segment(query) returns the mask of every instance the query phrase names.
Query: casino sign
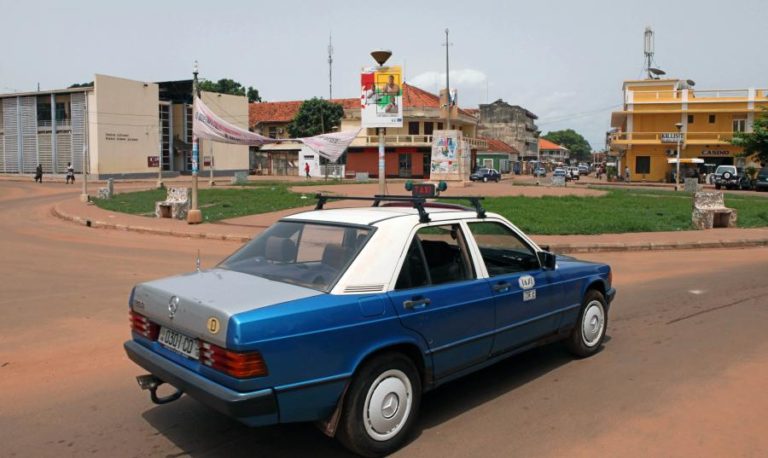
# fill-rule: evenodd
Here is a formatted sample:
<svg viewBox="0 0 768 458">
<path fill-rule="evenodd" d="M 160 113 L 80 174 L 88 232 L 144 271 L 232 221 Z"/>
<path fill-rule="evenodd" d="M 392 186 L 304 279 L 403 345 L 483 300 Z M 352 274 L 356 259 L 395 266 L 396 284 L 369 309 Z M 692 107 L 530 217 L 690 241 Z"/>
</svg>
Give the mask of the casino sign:
<svg viewBox="0 0 768 458">
<path fill-rule="evenodd" d="M 701 151 L 700 156 L 705 157 L 729 157 L 738 154 L 738 152 L 731 152 L 730 150 L 718 149 L 706 149 Z"/>
</svg>

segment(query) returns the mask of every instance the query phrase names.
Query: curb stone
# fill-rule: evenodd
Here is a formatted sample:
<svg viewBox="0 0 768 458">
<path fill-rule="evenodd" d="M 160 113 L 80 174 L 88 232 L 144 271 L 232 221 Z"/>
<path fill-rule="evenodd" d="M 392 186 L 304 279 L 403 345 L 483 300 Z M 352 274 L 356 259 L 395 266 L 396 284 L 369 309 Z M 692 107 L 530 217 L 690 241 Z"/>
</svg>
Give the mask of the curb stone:
<svg viewBox="0 0 768 458">
<path fill-rule="evenodd" d="M 768 238 L 764 239 L 745 239 L 710 241 L 674 242 L 650 242 L 630 243 L 610 242 L 587 244 L 572 243 L 568 244 L 550 244 L 551 251 L 558 254 L 581 253 L 653 251 L 699 249 L 761 247 L 768 246 Z M 159 229 L 142 226 L 135 226 L 92 220 L 68 214 L 54 205 L 51 209 L 51 214 L 60 219 L 93 228 L 118 230 L 184 238 L 194 238 L 243 243 L 250 241 L 251 237 L 229 234 L 222 234 L 191 232 L 186 232 L 170 229 Z"/>
<path fill-rule="evenodd" d="M 56 206 L 51 207 L 51 214 L 60 219 L 88 227 L 94 228 L 118 230 L 158 235 L 185 238 L 195 238 L 244 243 L 252 239 L 250 237 L 228 234 L 218 234 L 189 232 L 184 232 L 168 229 L 159 229 L 142 226 L 134 226 L 121 224 L 109 223 L 96 220 L 92 220 L 78 216 L 70 215 L 60 209 Z"/>
</svg>

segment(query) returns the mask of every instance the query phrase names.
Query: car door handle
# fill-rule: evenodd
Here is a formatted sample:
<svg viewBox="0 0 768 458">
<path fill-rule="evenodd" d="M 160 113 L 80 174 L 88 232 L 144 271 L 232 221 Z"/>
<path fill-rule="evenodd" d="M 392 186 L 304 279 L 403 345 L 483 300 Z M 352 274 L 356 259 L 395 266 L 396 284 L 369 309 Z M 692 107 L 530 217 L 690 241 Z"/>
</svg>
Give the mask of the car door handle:
<svg viewBox="0 0 768 458">
<path fill-rule="evenodd" d="M 506 292 L 510 289 L 511 285 L 509 282 L 500 282 L 493 285 L 492 288 L 494 292 Z"/>
<path fill-rule="evenodd" d="M 419 299 L 406 300 L 403 303 L 404 308 L 409 309 L 420 309 L 425 307 L 431 304 L 431 300 L 428 298 L 423 298 Z"/>
</svg>

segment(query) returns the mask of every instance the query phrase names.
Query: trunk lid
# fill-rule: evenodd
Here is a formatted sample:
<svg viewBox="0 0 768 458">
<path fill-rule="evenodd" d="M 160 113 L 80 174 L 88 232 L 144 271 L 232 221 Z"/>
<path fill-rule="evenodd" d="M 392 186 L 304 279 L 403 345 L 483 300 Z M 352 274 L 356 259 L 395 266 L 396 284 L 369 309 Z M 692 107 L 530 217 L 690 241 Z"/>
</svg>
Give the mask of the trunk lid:
<svg viewBox="0 0 768 458">
<path fill-rule="evenodd" d="M 213 269 L 204 271 L 189 273 L 158 280 L 142 283 L 136 286 L 132 306 L 134 311 L 143 315 L 157 324 L 171 328 L 191 337 L 198 338 L 226 348 L 230 317 L 239 313 L 303 298 L 324 294 L 312 289 L 271 280 L 256 276 L 223 269 Z"/>
</svg>

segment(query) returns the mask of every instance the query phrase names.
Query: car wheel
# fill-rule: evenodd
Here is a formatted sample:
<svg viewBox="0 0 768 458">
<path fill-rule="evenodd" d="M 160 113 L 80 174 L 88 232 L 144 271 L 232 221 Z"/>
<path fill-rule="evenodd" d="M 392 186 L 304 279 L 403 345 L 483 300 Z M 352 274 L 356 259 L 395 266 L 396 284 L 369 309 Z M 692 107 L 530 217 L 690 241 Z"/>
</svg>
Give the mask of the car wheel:
<svg viewBox="0 0 768 458">
<path fill-rule="evenodd" d="M 719 184 L 715 184 L 715 189 L 717 190 L 721 189 L 721 185 Z"/>
<path fill-rule="evenodd" d="M 418 416 L 421 394 L 421 380 L 418 372 L 412 361 L 401 353 L 387 353 L 364 364 L 353 379 L 347 393 L 337 436 L 340 442 L 348 449 L 360 455 L 374 457 L 390 454 L 404 445 Z"/>
<path fill-rule="evenodd" d="M 578 320 L 569 337 L 565 342 L 568 350 L 576 356 L 582 358 L 590 356 L 598 351 L 601 346 L 605 336 L 608 320 L 606 303 L 603 294 L 596 290 L 589 290 L 585 296 L 580 314 Z"/>
<path fill-rule="evenodd" d="M 500 177 L 496 177 L 495 181 L 496 183 L 500 182 Z"/>
<path fill-rule="evenodd" d="M 488 177 L 486 176 L 487 177 L 483 177 L 483 182 L 487 182 L 488 181 Z"/>
</svg>

